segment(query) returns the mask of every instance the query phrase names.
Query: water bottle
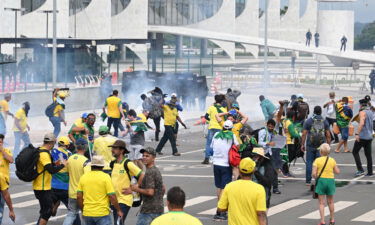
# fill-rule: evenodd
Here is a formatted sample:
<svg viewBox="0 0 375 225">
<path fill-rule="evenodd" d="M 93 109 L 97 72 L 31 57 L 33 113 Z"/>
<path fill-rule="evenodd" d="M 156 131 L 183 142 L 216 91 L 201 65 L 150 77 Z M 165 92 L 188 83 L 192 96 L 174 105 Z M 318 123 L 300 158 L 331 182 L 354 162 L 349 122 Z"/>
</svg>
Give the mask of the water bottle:
<svg viewBox="0 0 375 225">
<path fill-rule="evenodd" d="M 133 197 L 133 202 L 139 202 L 140 200 L 140 194 L 138 192 L 134 192 L 132 193 Z M 135 177 L 132 177 L 131 182 L 131 184 L 137 184 L 137 181 Z"/>
<path fill-rule="evenodd" d="M 118 217 L 116 223 L 116 225 L 123 225 L 123 224 L 120 217 Z"/>
</svg>

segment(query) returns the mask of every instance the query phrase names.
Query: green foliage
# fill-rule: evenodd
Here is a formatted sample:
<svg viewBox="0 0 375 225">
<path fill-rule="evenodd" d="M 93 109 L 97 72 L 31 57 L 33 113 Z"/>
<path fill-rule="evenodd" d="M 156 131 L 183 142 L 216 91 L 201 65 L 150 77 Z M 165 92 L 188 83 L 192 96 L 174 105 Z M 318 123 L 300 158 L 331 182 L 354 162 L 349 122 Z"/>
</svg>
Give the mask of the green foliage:
<svg viewBox="0 0 375 225">
<path fill-rule="evenodd" d="M 375 45 L 375 20 L 374 22 L 367 24 L 362 31 L 360 35 L 358 35 L 355 39 L 355 49 L 373 49 L 373 48 Z"/>
</svg>

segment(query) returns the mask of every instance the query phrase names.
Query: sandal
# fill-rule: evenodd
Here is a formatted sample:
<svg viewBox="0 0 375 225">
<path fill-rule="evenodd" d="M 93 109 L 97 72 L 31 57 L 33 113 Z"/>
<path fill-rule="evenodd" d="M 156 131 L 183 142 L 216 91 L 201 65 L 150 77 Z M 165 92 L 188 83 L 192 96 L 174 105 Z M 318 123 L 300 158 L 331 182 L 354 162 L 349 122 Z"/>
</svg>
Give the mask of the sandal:
<svg viewBox="0 0 375 225">
<path fill-rule="evenodd" d="M 351 153 L 351 150 L 345 150 L 344 153 Z"/>
<path fill-rule="evenodd" d="M 341 153 L 341 151 L 339 150 L 335 150 L 335 153 Z"/>
<path fill-rule="evenodd" d="M 331 225 L 335 225 L 335 221 L 332 221 L 328 224 Z"/>
</svg>

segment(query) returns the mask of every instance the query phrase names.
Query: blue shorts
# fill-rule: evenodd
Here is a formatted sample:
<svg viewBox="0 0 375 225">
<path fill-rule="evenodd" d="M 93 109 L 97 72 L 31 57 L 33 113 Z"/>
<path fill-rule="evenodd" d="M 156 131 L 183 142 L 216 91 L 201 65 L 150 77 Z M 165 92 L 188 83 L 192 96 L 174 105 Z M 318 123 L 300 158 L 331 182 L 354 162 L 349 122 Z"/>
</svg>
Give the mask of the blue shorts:
<svg viewBox="0 0 375 225">
<path fill-rule="evenodd" d="M 342 140 L 347 141 L 349 136 L 349 127 L 344 127 L 346 128 L 340 128 L 341 138 Z"/>
<path fill-rule="evenodd" d="M 229 165 L 229 167 L 214 165 L 214 176 L 215 184 L 216 188 L 223 189 L 225 188 L 226 184 L 230 183 L 232 180 L 232 169 Z"/>
</svg>

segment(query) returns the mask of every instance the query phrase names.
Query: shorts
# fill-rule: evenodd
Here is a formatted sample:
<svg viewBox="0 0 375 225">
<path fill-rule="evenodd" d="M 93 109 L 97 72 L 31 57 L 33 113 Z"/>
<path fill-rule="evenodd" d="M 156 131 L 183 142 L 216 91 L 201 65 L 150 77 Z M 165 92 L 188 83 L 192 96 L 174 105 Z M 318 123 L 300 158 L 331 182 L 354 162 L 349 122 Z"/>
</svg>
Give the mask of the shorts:
<svg viewBox="0 0 375 225">
<path fill-rule="evenodd" d="M 142 159 L 143 155 L 140 152 L 140 150 L 144 147 L 141 145 L 130 145 L 129 150 L 129 155 L 128 155 L 130 160 L 138 160 Z"/>
<path fill-rule="evenodd" d="M 346 128 L 338 128 L 340 129 L 341 137 L 342 140 L 347 141 L 349 136 L 349 127 L 344 127 Z"/>
<path fill-rule="evenodd" d="M 34 190 L 35 197 L 39 200 L 40 209 L 39 213 L 41 218 L 48 221 L 52 214 L 53 202 L 53 195 L 51 190 Z"/>
<path fill-rule="evenodd" d="M 320 178 L 318 181 L 317 185 L 315 189 L 315 192 L 319 195 L 334 195 L 336 191 L 335 179 L 331 178 Z"/>
<path fill-rule="evenodd" d="M 223 189 L 225 188 L 226 184 L 230 183 L 232 180 L 232 169 L 230 166 L 226 167 L 224 166 L 214 165 L 214 179 L 216 188 Z"/>
</svg>

